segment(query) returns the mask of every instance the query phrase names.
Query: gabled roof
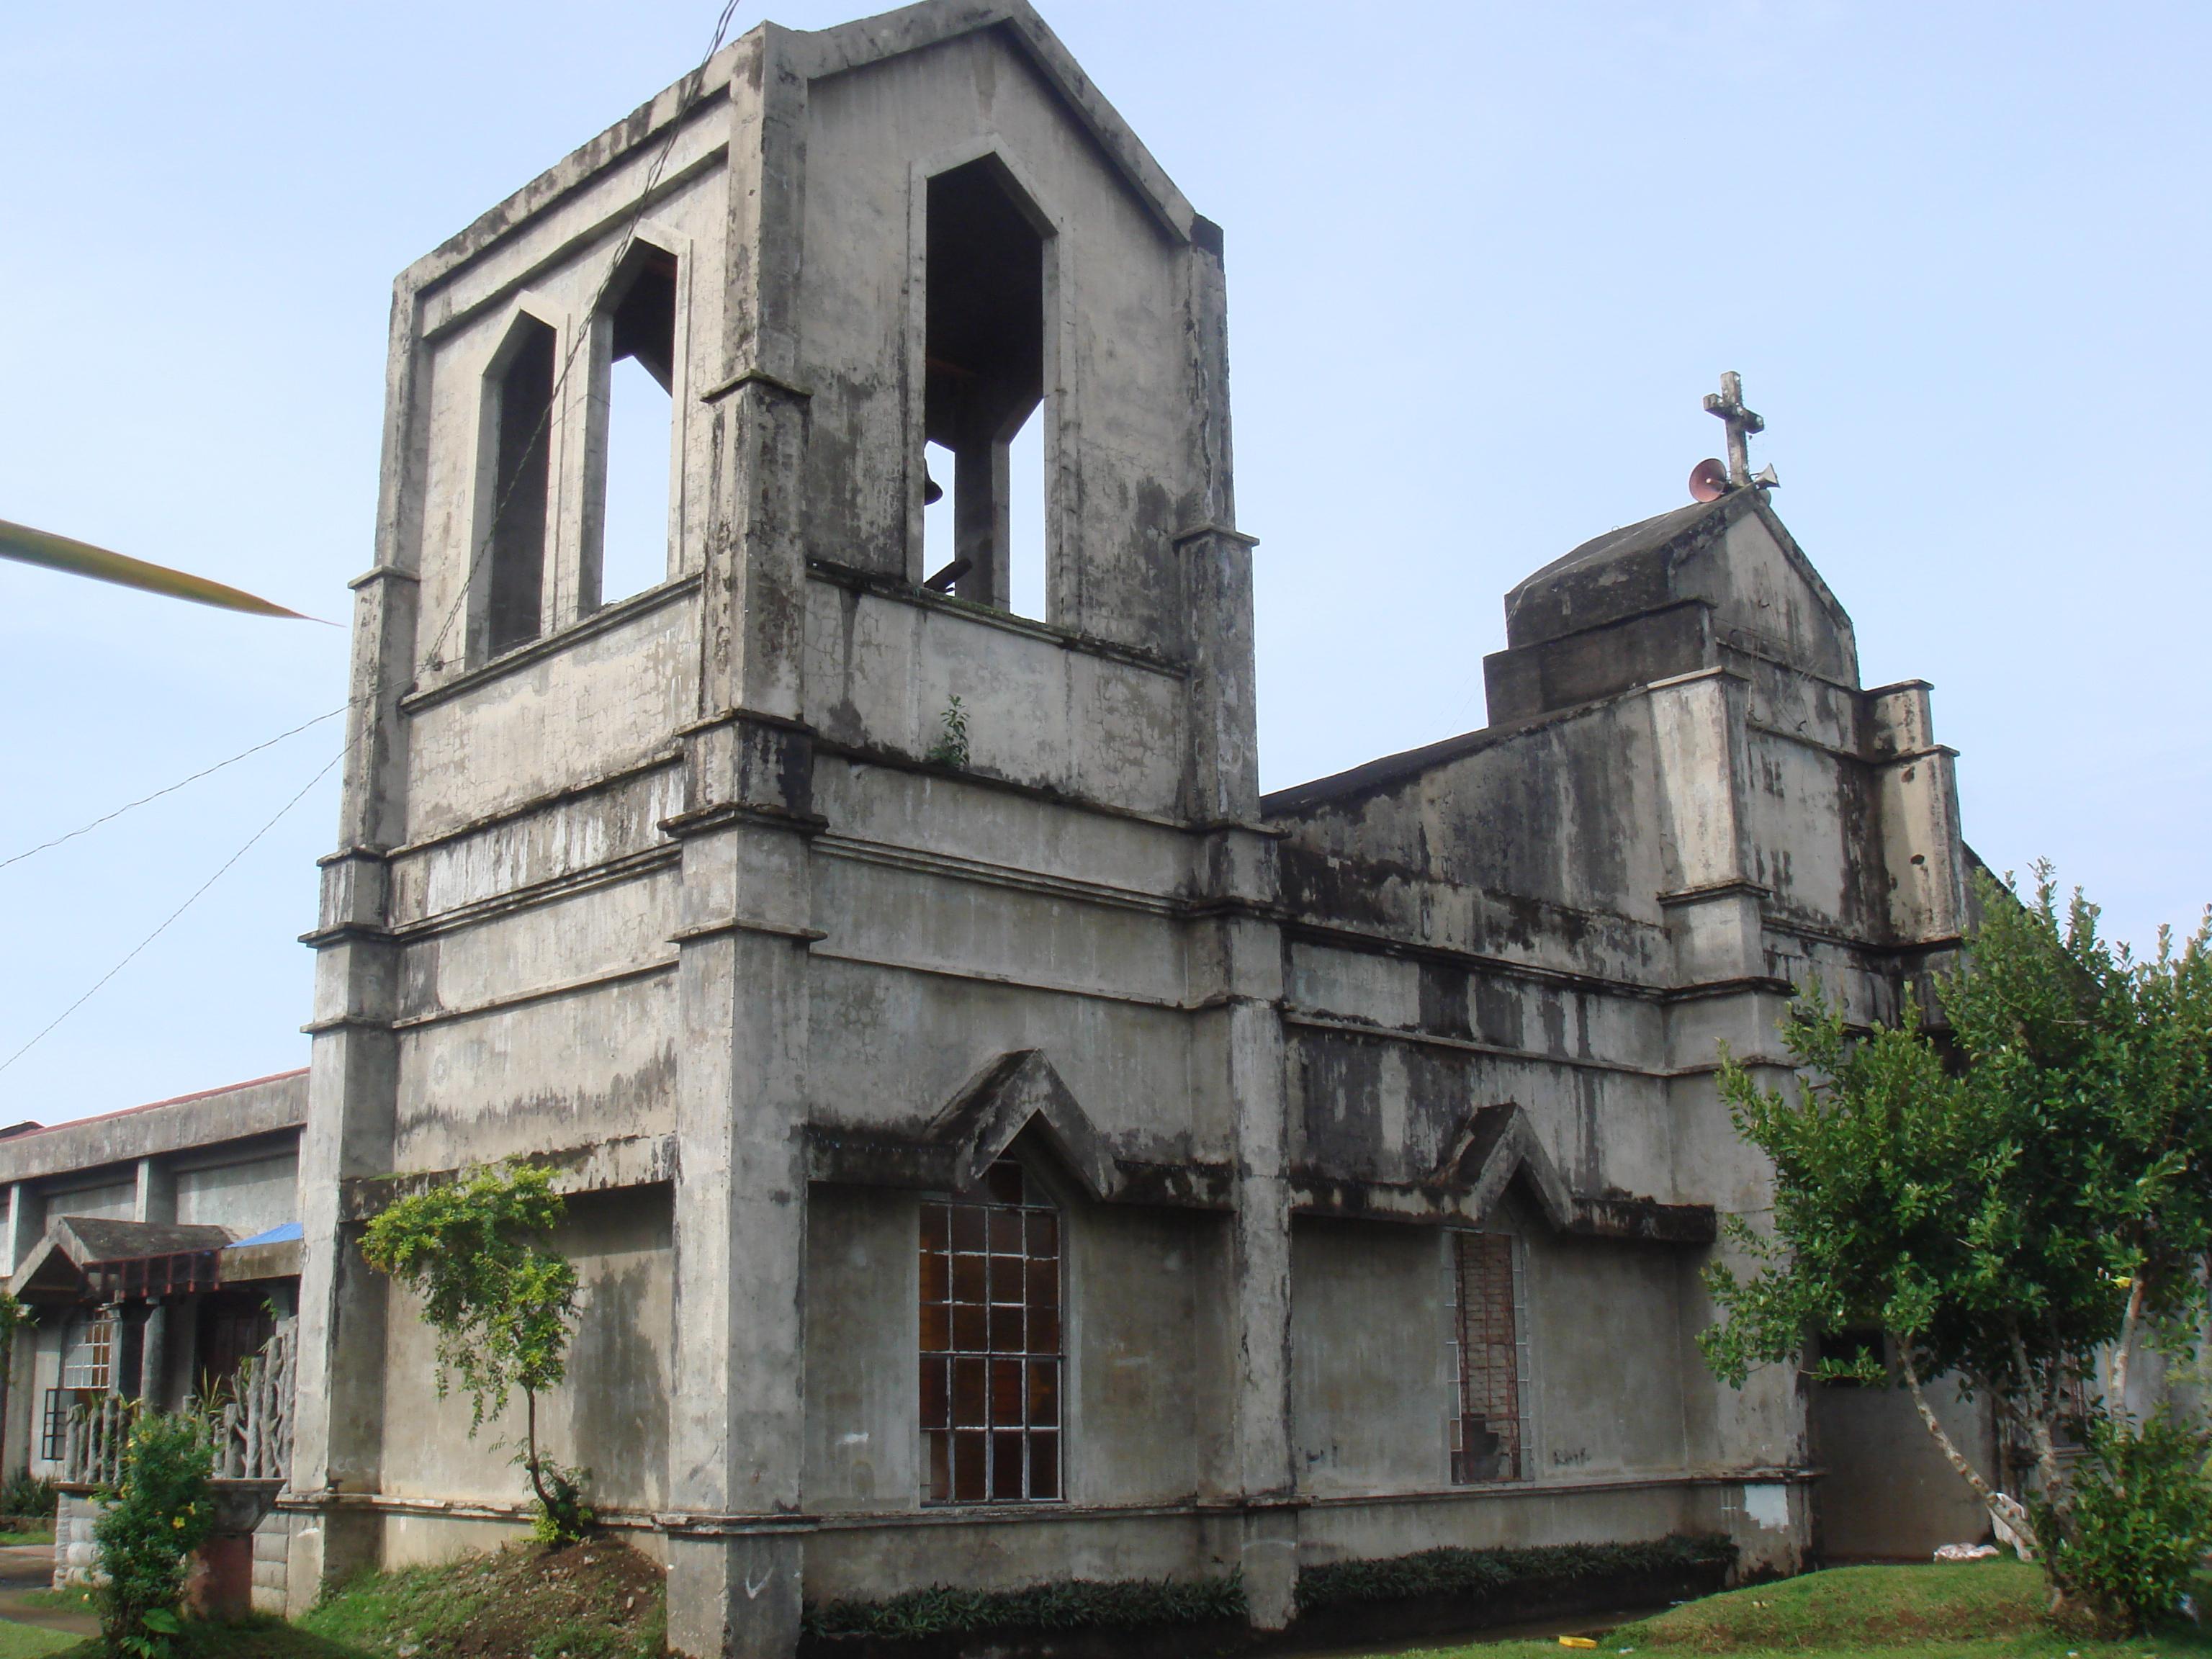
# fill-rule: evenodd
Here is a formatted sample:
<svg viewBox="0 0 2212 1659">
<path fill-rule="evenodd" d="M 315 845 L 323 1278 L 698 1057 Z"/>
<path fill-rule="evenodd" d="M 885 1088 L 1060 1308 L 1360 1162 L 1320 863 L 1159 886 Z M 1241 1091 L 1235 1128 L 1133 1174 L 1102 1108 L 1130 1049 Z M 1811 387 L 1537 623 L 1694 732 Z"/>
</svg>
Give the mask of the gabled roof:
<svg viewBox="0 0 2212 1659">
<path fill-rule="evenodd" d="M 1510 588 L 1505 599 L 1509 646 L 1518 646 L 1575 633 L 1660 606 L 1682 596 L 1673 592 L 1676 562 L 1718 539 L 1729 526 L 1746 518 L 1758 518 L 1820 606 L 1842 627 L 1850 627 L 1848 615 L 1776 513 L 1764 488 L 1735 489 L 1710 502 L 1695 503 L 1594 537 Z"/>
<path fill-rule="evenodd" d="M 81 1264 L 90 1266 L 225 1248 L 232 1241 L 230 1231 L 219 1225 L 155 1224 L 92 1217 L 61 1217 L 54 1224 L 54 1235 Z"/>
<path fill-rule="evenodd" d="M 399 280 L 403 288 L 426 289 L 641 147 L 663 142 L 679 113 L 691 117 L 726 93 L 742 55 L 758 49 L 757 37 L 772 34 L 787 65 L 811 82 L 989 29 L 1001 29 L 1061 99 L 1132 190 L 1170 234 L 1187 242 L 1203 222 L 1130 127 L 1026 0 L 921 0 L 920 3 L 817 32 L 795 31 L 764 22 L 714 56 L 696 83 L 687 75 L 563 158 L 409 267 Z"/>
<path fill-rule="evenodd" d="M 1174 235 L 1187 241 L 1191 235 L 1194 210 L 1125 120 L 1091 81 L 1076 60 L 1027 0 L 920 0 L 920 3 L 830 28 L 792 35 L 796 64 L 811 80 L 862 67 L 988 29 L 1001 28 L 1061 98 L 1136 194 Z"/>
<path fill-rule="evenodd" d="M 18 1297 L 39 1301 L 76 1300 L 86 1292 L 88 1280 L 113 1279 L 109 1270 L 127 1263 L 143 1263 L 171 1258 L 210 1255 L 223 1249 L 232 1242 L 229 1230 L 218 1225 L 140 1223 L 105 1218 L 63 1216 L 50 1220 L 46 1236 L 25 1258 L 10 1281 L 10 1289 Z M 210 1289 L 218 1275 L 211 1269 L 205 1276 Z"/>
</svg>

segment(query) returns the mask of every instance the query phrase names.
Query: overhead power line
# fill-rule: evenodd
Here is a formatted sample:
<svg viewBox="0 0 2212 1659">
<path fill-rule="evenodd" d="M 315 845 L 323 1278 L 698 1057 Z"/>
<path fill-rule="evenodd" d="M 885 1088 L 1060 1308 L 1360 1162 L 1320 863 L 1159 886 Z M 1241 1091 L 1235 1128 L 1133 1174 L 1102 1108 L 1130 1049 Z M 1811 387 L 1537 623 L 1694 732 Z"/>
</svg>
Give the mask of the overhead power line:
<svg viewBox="0 0 2212 1659">
<path fill-rule="evenodd" d="M 229 757 L 104 814 L 83 824 L 0 861 L 1 870 L 82 836 L 124 815 L 224 769 L 282 741 L 345 712 L 349 703 L 324 713 Z"/>
<path fill-rule="evenodd" d="M 654 160 L 619 241 L 585 316 L 595 316 L 630 249 L 684 121 L 703 89 L 705 71 L 720 49 L 738 0 L 725 0 L 707 50 L 691 76 L 695 82 L 671 119 L 668 134 Z M 2 1073 L 76 1012 L 148 948 L 299 803 L 354 747 L 351 739 L 306 785 L 159 925 L 102 976 L 0 1064 Z M 473 554 L 459 592 L 426 654 L 432 664 L 441 663 L 443 643 L 458 616 L 518 480 L 512 481 L 494 506 L 490 521 Z M 587 330 L 574 331 L 548 403 L 529 441 L 532 447 L 544 437 L 553 412 Z M 112 817 L 205 775 L 204 771 L 107 816 Z M 102 819 L 8 860 L 11 863 L 96 826 Z M 292 734 L 289 732 L 207 770 L 217 770 Z"/>
<path fill-rule="evenodd" d="M 82 994 L 0 1064 L 3 1073 L 83 1005 L 140 955 L 237 863 L 343 759 L 350 745 L 326 762 L 311 779 L 175 909 Z"/>
</svg>

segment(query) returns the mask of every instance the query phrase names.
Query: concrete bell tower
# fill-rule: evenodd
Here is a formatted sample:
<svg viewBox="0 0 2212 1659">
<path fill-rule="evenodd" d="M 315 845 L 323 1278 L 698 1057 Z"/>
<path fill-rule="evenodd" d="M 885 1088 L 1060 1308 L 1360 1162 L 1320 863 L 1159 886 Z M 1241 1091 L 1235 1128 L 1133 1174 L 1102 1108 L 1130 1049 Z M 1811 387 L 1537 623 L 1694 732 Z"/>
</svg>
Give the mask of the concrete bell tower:
<svg viewBox="0 0 2212 1659">
<path fill-rule="evenodd" d="M 1234 525 L 1221 243 L 1024 0 L 927 3 L 811 35 L 764 23 L 411 266 L 396 284 L 375 563 L 356 583 L 353 728 L 338 848 L 325 861 L 309 1123 L 302 1169 L 308 1241 L 290 1583 L 298 1598 L 344 1571 L 489 1545 L 519 1492 L 502 1456 L 432 1394 L 420 1320 L 356 1255 L 361 1224 L 396 1189 L 513 1156 L 559 1170 L 586 1293 L 569 1387 L 548 1413 L 555 1455 L 594 1470 L 593 1498 L 668 1560 L 672 1645 L 693 1655 L 790 1652 L 804 1596 L 858 1569 L 822 1541 L 821 1515 L 863 1486 L 810 1401 L 810 1353 L 880 1352 L 884 1400 L 911 1395 L 911 1337 L 863 1333 L 835 1263 L 880 1238 L 885 1270 L 911 1275 L 915 1191 L 953 1191 L 1021 1133 L 1057 1150 L 1041 1177 L 1111 1237 L 1117 1206 L 1173 1201 L 1194 1215 L 1204 1318 L 1226 1390 L 1195 1463 L 1201 1491 L 1232 1502 L 1225 1550 L 1264 1620 L 1287 1614 L 1288 1557 L 1267 1551 L 1265 1503 L 1285 1489 L 1288 1234 L 1273 841 L 1257 827 L 1249 540 Z M 607 473 L 617 373 L 634 362 L 667 393 L 665 556 L 641 591 L 618 596 Z M 1042 422 L 1044 614 L 1012 614 L 1012 440 Z M 873 1442 L 866 1504 L 918 1510 L 913 1450 L 895 1423 Z M 1069 1449 L 1067 1494 L 1127 1497 L 1104 1456 Z M 950 487 L 951 556 L 925 559 L 926 501 Z M 1028 1110 L 959 1115 L 975 1077 Z M 951 452 L 951 477 L 928 477 L 928 445 Z"/>
</svg>

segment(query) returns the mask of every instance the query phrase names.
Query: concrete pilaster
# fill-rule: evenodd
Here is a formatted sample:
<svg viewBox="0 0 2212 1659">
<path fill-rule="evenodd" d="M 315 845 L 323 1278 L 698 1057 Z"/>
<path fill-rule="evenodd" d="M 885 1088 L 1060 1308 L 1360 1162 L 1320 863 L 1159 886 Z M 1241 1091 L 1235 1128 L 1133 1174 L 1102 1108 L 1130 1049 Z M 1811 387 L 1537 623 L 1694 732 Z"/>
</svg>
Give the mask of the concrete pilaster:
<svg viewBox="0 0 2212 1659">
<path fill-rule="evenodd" d="M 6 1272 L 11 1278 L 43 1235 L 45 1218 L 42 1197 L 33 1182 L 18 1181 L 9 1185 L 6 1218 Z"/>
<path fill-rule="evenodd" d="M 1888 886 L 1890 925 L 1899 941 L 1933 944 L 1959 938 L 1965 929 L 1969 896 L 1954 770 L 1955 751 L 1934 741 L 1929 685 L 1914 680 L 1867 693 L 1872 743 L 1875 756 L 1881 848 Z"/>
<path fill-rule="evenodd" d="M 676 1356 L 667 1486 L 670 1508 L 688 1521 L 669 1538 L 668 1646 L 695 1659 L 781 1659 L 796 1650 L 804 1592 L 802 1537 L 777 1523 L 799 1510 L 804 1439 L 803 1283 L 807 1188 L 805 1146 L 811 755 L 802 696 L 807 577 L 798 502 L 809 396 L 799 383 L 795 307 L 806 82 L 788 68 L 786 32 L 769 24 L 739 44 L 757 60 L 732 67 L 729 171 L 730 261 L 722 374 L 708 392 L 717 459 L 702 571 L 699 723 L 686 734 L 686 811 L 667 827 L 683 841 L 675 1237 Z"/>
<path fill-rule="evenodd" d="M 356 1230 L 343 1219 L 343 1182 L 392 1171 L 398 1082 L 397 948 L 387 934 L 391 902 L 385 850 L 404 841 L 409 811 L 406 770 L 409 725 L 398 703 L 416 681 L 420 598 L 420 518 L 424 456 L 408 441 L 417 369 L 416 294 L 404 280 L 393 294 L 374 566 L 351 584 L 356 595 L 337 851 L 324 859 L 317 927 L 305 940 L 317 950 L 307 1112 L 300 1149 L 302 1248 L 293 1453 L 286 1496 L 301 1506 L 290 1528 L 284 1583 L 290 1612 L 304 1612 L 329 1583 L 380 1562 L 380 1522 L 374 1514 L 317 1507 L 337 1492 L 374 1492 L 380 1489 L 386 1284 L 359 1261 Z"/>
<path fill-rule="evenodd" d="M 804 1431 L 802 1311 L 806 1189 L 803 1139 L 807 932 L 793 909 L 805 902 L 805 842 L 798 831 L 742 822 L 687 839 L 679 986 L 683 1062 L 678 1106 L 678 1177 L 676 1193 L 676 1363 L 668 1486 L 670 1507 L 709 1528 L 767 1524 L 799 1509 Z M 789 1654 L 797 1644 L 804 1547 L 796 1534 L 678 1534 L 670 1540 L 669 1644 L 695 1659 Z"/>
<path fill-rule="evenodd" d="M 138 1222 L 156 1224 L 173 1224 L 176 1214 L 176 1189 L 174 1174 L 159 1158 L 139 1158 L 136 1165 L 133 1219 Z"/>
<path fill-rule="evenodd" d="M 1282 994 L 1282 933 L 1270 912 L 1278 885 L 1273 840 L 1262 830 L 1218 830 L 1206 838 L 1204 866 L 1210 900 L 1220 908 L 1192 991 L 1219 1004 L 1227 1135 L 1234 1173 L 1227 1278 L 1222 1287 L 1228 1333 L 1225 1459 L 1214 1498 L 1240 1505 L 1239 1558 L 1252 1623 L 1262 1629 L 1282 1628 L 1294 1614 L 1298 1510 L 1291 1452 L 1291 1149 L 1279 1000 Z"/>
</svg>

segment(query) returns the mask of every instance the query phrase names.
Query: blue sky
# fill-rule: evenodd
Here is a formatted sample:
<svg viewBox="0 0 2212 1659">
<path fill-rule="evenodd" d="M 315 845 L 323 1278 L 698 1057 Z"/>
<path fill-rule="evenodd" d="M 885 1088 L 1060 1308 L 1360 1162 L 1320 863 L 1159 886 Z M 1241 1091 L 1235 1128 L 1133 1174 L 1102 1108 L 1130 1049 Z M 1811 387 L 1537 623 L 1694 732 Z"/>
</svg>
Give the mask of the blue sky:
<svg viewBox="0 0 2212 1659">
<path fill-rule="evenodd" d="M 1263 782 L 1273 788 L 1481 724 L 1480 656 L 1501 644 L 1503 590 L 1581 540 L 1682 502 L 1686 470 L 1721 441 L 1698 398 L 1734 368 L 1771 428 L 1753 453 L 1781 472 L 1778 507 L 1856 620 L 1866 681 L 1932 680 L 1939 736 L 1957 748 L 1968 839 L 1999 868 L 2050 856 L 2137 940 L 2212 899 L 2203 637 L 2208 612 L 2207 84 L 2212 15 L 2201 6 L 1632 3 L 1278 4 L 1064 0 L 1046 15 L 1200 209 L 1227 228 L 1241 518 L 1258 552 Z M 0 133 L 13 252 L 0 265 L 0 514 L 204 572 L 341 622 L 370 552 L 390 279 L 402 266 L 691 65 L 714 21 L 706 0 L 84 8 L 0 4 Z M 237 619 L 0 563 L 0 859 L 337 705 L 345 696 L 343 629 Z M 334 844 L 335 787 L 326 778 L 140 957 L 0 1077 L 0 1118 L 56 1121 L 302 1064 L 317 857 Z M 64 847 L 0 870 L 0 1060 L 97 981 L 312 778 L 339 742 L 331 722 Z M 746 3 L 737 23 L 832 24 L 849 4 Z"/>
</svg>

